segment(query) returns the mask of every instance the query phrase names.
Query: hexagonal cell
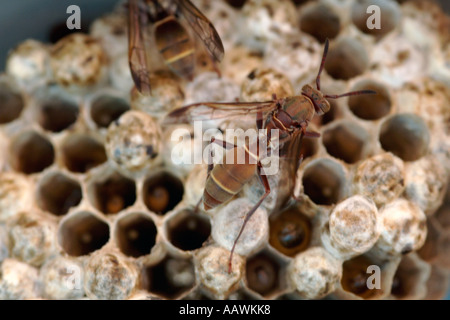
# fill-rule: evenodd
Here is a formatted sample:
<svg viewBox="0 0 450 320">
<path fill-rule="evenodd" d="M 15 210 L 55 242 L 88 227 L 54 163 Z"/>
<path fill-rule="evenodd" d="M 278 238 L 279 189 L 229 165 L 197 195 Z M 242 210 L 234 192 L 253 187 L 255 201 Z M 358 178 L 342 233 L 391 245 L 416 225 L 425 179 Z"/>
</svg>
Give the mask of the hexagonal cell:
<svg viewBox="0 0 450 320">
<path fill-rule="evenodd" d="M 429 218 L 427 221 L 427 234 L 426 239 L 424 244 L 417 252 L 421 258 L 425 261 L 430 263 L 434 263 L 437 259 L 439 255 L 439 250 L 438 246 L 441 236 L 442 231 L 435 219 Z"/>
<path fill-rule="evenodd" d="M 11 122 L 18 118 L 21 114 L 25 103 L 23 98 L 21 94 L 16 90 L 6 81 L 0 81 L 0 102 L 1 100 L 0 109 L 0 125 Z"/>
<path fill-rule="evenodd" d="M 355 163 L 364 158 L 367 148 L 364 147 L 367 146 L 370 139 L 369 133 L 362 127 L 352 122 L 345 120 L 335 125 L 324 131 L 322 138 L 323 143 L 328 153 L 334 157 L 342 160 L 349 164 Z"/>
<path fill-rule="evenodd" d="M 306 138 L 302 140 L 302 142 L 300 154 L 303 155 L 303 159 L 314 156 L 317 153 L 319 149 L 319 143 L 317 138 L 311 137 L 306 137 Z"/>
<path fill-rule="evenodd" d="M 59 172 L 51 172 L 40 180 L 37 192 L 37 201 L 40 208 L 53 214 L 59 216 L 66 214 L 70 208 L 78 205 L 82 198 L 82 192 L 80 184 L 75 180 L 68 177 L 66 175 Z"/>
<path fill-rule="evenodd" d="M 99 128 L 108 128 L 109 124 L 120 117 L 124 113 L 130 109 L 129 104 L 122 98 L 109 95 L 102 95 L 97 97 L 92 101 L 90 109 L 90 116 Z"/>
<path fill-rule="evenodd" d="M 134 181 L 116 172 L 108 175 L 101 175 L 94 179 L 88 187 L 88 195 L 92 204 L 100 211 L 106 214 L 114 214 L 134 204 L 136 200 L 136 186 Z"/>
<path fill-rule="evenodd" d="M 82 211 L 73 214 L 64 219 L 59 227 L 58 236 L 58 241 L 65 252 L 72 256 L 81 256 L 86 255 L 103 247 L 109 240 L 109 225 L 104 221 L 100 219 L 95 215 L 86 211 Z"/>
<path fill-rule="evenodd" d="M 284 279 L 284 275 L 286 271 L 286 264 L 267 250 L 264 250 L 259 253 L 249 258 L 246 263 L 246 276 L 245 280 L 248 288 L 266 298 L 270 298 L 286 288 L 287 285 Z"/>
<path fill-rule="evenodd" d="M 84 173 L 106 161 L 107 159 L 106 153 L 103 145 L 94 138 L 84 134 L 73 134 L 64 141 L 62 148 L 62 152 L 65 165 L 71 172 Z"/>
<path fill-rule="evenodd" d="M 426 283 L 431 271 L 431 266 L 421 260 L 414 254 L 403 257 L 394 276 L 392 283 L 391 293 L 396 299 L 413 300 L 423 299 L 426 294 Z"/>
<path fill-rule="evenodd" d="M 20 134 L 12 141 L 10 148 L 10 158 L 12 167 L 17 171 L 27 174 L 31 174 L 43 171 L 46 168 L 53 164 L 55 153 L 52 143 L 48 139 L 34 131 L 28 131 Z"/>
<path fill-rule="evenodd" d="M 149 177 L 148 177 L 144 183 L 143 190 L 143 196 L 144 202 L 149 210 L 158 214 L 162 215 L 171 210 L 182 200 L 184 189 L 182 181 L 178 178 L 170 173 L 165 171 L 162 171 Z"/>
<path fill-rule="evenodd" d="M 211 231 L 211 225 L 209 219 L 199 213 L 189 209 L 186 209 L 179 212 L 168 220 L 165 225 L 165 229 L 168 236 L 168 240 L 176 247 L 184 251 L 191 251 L 200 248 L 210 235 Z"/>
<path fill-rule="evenodd" d="M 310 243 L 312 234 L 312 224 L 309 218 L 301 212 L 301 207 L 297 206 L 292 206 L 281 212 L 272 214 L 269 219 L 269 226 L 270 230 L 269 237 L 269 241 L 270 245 L 280 252 L 287 256 L 292 257 L 301 252 L 307 249 Z"/>
<path fill-rule="evenodd" d="M 243 6 L 246 2 L 246 0 L 226 0 L 227 3 L 231 6 L 237 8 L 242 8 Z"/>
<path fill-rule="evenodd" d="M 378 94 L 374 95 L 360 95 L 350 96 L 348 100 L 348 104 L 351 111 L 358 117 L 365 120 L 377 120 L 389 114 L 391 107 L 391 98 L 387 87 L 382 83 L 371 80 L 363 80 L 358 82 L 352 87 L 351 91 L 366 90 L 373 90 Z"/>
<path fill-rule="evenodd" d="M 321 205 L 330 205 L 338 202 L 345 197 L 347 185 L 346 173 L 340 164 L 332 160 L 324 158 L 316 160 L 308 164 L 303 174 L 302 182 L 304 189 L 304 193 L 315 203 Z"/>
<path fill-rule="evenodd" d="M 332 8 L 324 4 L 315 4 L 305 8 L 300 17 L 300 26 L 301 30 L 311 35 L 315 38 L 322 43 L 327 39 L 333 39 L 339 34 L 341 25 L 339 16 L 334 12 Z"/>
<path fill-rule="evenodd" d="M 145 266 L 142 272 L 142 289 L 146 290 L 152 293 L 168 299 L 176 299 L 182 297 L 182 295 L 195 286 L 195 275 L 194 266 L 191 259 L 176 258 L 169 255 L 155 265 Z"/>
<path fill-rule="evenodd" d="M 335 79 L 347 80 L 362 74 L 367 68 L 369 63 L 369 59 L 365 48 L 359 41 L 353 38 L 343 37 L 337 41 L 334 45 L 331 46 L 326 59 L 325 66 L 327 73 Z"/>
<path fill-rule="evenodd" d="M 383 149 L 391 152 L 405 161 L 413 161 L 417 160 L 426 154 L 428 150 L 430 139 L 430 134 L 427 126 L 424 120 L 420 116 L 413 114 L 405 113 L 395 115 L 385 120 L 380 128 L 379 140 Z"/>
<path fill-rule="evenodd" d="M 293 2 L 296 6 L 301 5 L 309 1 L 310 0 L 292 0 Z"/>
<path fill-rule="evenodd" d="M 417 252 L 422 259 L 427 262 L 433 264 L 442 268 L 450 269 L 450 232 L 442 229 L 438 222 L 434 217 L 427 218 L 427 236 L 424 244 Z"/>
<path fill-rule="evenodd" d="M 120 218 L 116 223 L 115 238 L 118 246 L 123 253 L 128 256 L 134 257 L 136 258 L 150 253 L 156 242 L 157 228 L 151 217 L 143 213 L 130 213 Z"/>
<path fill-rule="evenodd" d="M 76 122 L 79 113 L 79 109 L 77 103 L 68 99 L 68 98 L 53 94 L 49 97 L 47 97 L 43 100 L 39 102 L 38 121 L 42 128 L 49 131 L 54 132 L 60 132 L 66 129 Z"/>
</svg>

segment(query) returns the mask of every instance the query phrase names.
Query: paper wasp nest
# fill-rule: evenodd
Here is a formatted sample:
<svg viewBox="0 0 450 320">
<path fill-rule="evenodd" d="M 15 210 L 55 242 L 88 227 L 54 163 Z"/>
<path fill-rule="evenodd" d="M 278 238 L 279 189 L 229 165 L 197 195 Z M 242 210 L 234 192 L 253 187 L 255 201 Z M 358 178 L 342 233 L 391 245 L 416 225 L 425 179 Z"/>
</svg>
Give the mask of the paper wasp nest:
<svg viewBox="0 0 450 320">
<path fill-rule="evenodd" d="M 450 75 L 449 16 L 428 1 L 346 0 L 301 1 L 279 0 L 218 1 L 192 0 L 212 20 L 224 43 L 226 57 L 218 66 L 223 78 L 218 78 L 199 57 L 198 75 L 190 82 L 180 80 L 165 69 L 151 74 L 154 96 L 145 100 L 129 88 L 132 83 L 128 67 L 124 9 L 99 18 L 89 35 L 71 35 L 52 45 L 28 39 L 10 52 L 5 73 L 0 78 L 0 299 L 155 299 L 299 299 L 443 299 L 448 288 L 450 267 Z M 261 206 L 249 222 L 235 252 L 232 271 L 228 274 L 228 254 L 245 212 L 264 192 L 257 177 L 235 199 L 207 213 L 193 210 L 203 191 L 207 166 L 178 164 L 169 152 L 189 150 L 195 145 L 190 126 L 165 127 L 160 124 L 166 112 L 187 103 L 216 99 L 223 101 L 271 99 L 272 94 L 299 94 L 302 85 L 315 81 L 326 37 L 331 43 L 322 78 L 322 90 L 328 94 L 365 89 L 375 90 L 377 94 L 330 100 L 331 111 L 315 118 L 308 128 L 320 133 L 320 138 L 305 138 L 302 144 L 304 159 L 297 173 L 296 199 L 285 209 L 273 211 L 274 197 Z M 372 3 L 381 9 L 380 29 L 368 29 L 366 8 Z M 175 129 L 187 129 L 187 141 L 177 145 L 169 136 Z M 368 287 L 368 279 L 379 269 L 378 287 Z M 239 126 L 232 119 L 227 127 Z M 216 125 L 205 121 L 205 129 Z"/>
</svg>

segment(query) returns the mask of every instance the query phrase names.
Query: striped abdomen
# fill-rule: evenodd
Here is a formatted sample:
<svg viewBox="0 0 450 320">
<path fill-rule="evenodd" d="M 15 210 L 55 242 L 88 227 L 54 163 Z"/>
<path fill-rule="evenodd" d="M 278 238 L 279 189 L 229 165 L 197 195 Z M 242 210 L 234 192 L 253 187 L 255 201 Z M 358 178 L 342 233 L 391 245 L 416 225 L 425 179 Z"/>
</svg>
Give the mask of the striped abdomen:
<svg viewBox="0 0 450 320">
<path fill-rule="evenodd" d="M 203 197 L 203 202 L 205 210 L 208 210 L 217 206 L 229 200 L 242 189 L 242 187 L 255 175 L 257 165 L 254 156 L 251 163 L 249 160 L 251 156 L 242 148 L 234 148 L 229 150 L 228 150 L 221 164 L 217 164 L 210 173 L 209 177 L 207 180 Z M 238 164 L 237 159 L 239 155 L 239 152 L 245 152 L 245 160 L 243 164 Z M 227 155 L 229 160 L 234 158 L 233 163 L 226 163 Z"/>
<path fill-rule="evenodd" d="M 195 62 L 195 45 L 194 43 L 185 29 L 173 16 L 170 16 L 156 24 L 155 31 L 155 40 L 158 51 L 160 52 L 167 66 L 176 74 L 181 77 L 191 80 L 194 76 Z"/>
</svg>

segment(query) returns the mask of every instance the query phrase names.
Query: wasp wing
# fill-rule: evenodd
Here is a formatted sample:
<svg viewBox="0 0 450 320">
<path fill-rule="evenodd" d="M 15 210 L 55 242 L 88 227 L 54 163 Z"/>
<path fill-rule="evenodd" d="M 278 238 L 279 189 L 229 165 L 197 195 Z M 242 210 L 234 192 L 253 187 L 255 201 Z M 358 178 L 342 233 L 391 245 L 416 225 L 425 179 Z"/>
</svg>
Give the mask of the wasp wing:
<svg viewBox="0 0 450 320">
<path fill-rule="evenodd" d="M 177 6 L 177 10 L 187 21 L 196 34 L 203 42 L 211 55 L 215 60 L 220 62 L 223 58 L 224 54 L 224 48 L 221 39 L 212 23 L 208 19 L 197 7 L 188 0 L 175 0 Z"/>
<path fill-rule="evenodd" d="M 151 94 L 151 89 L 149 75 L 149 64 L 147 56 L 147 51 L 145 38 L 143 32 L 147 19 L 145 13 L 145 9 L 139 6 L 146 5 L 137 0 L 128 0 L 129 19 L 128 23 L 129 31 L 128 38 L 129 54 L 129 61 L 130 71 L 137 90 L 141 93 L 147 96 Z"/>
<path fill-rule="evenodd" d="M 278 189 L 278 195 L 276 204 L 276 208 L 281 209 L 293 195 L 296 183 L 297 172 L 302 159 L 301 150 L 304 134 L 301 129 L 294 132 L 284 144 L 280 146 L 279 155 L 280 162 L 279 166 L 280 174 Z"/>
<path fill-rule="evenodd" d="M 277 106 L 275 101 L 266 101 L 264 102 L 246 102 L 224 103 L 219 103 L 209 102 L 192 104 L 174 110 L 166 116 L 163 122 L 164 125 L 187 123 L 191 123 L 194 121 L 200 121 L 220 119 L 229 118 L 238 116 L 245 117 L 246 115 L 255 114 L 259 112 L 263 113 L 273 111 Z"/>
</svg>

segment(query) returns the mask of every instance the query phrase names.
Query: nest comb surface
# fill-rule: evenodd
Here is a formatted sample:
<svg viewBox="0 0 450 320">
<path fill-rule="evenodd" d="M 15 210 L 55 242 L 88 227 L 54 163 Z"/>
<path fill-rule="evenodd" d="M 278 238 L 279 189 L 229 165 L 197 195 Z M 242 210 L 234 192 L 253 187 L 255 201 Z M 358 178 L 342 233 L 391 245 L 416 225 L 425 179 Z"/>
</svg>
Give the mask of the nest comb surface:
<svg viewBox="0 0 450 320">
<path fill-rule="evenodd" d="M 95 21 L 89 35 L 71 35 L 52 45 L 29 39 L 10 52 L 0 83 L 0 299 L 44 298 L 49 299 L 249 299 L 436 299 L 444 297 L 449 281 L 450 219 L 448 178 L 450 173 L 449 124 L 450 119 L 449 18 L 437 6 L 425 7 L 421 1 L 399 3 L 385 0 L 371 1 L 381 8 L 384 28 L 376 32 L 365 27 L 367 1 L 312 1 L 307 4 L 272 0 L 248 1 L 242 5 L 233 1 L 194 1 L 216 27 L 224 42 L 226 55 L 220 66 L 222 78 L 210 72 L 206 57 L 199 53 L 196 79 L 189 84 L 161 69 L 152 74 L 153 97 L 143 98 L 133 91 L 127 60 L 126 15 L 121 8 Z M 298 94 L 302 85 L 314 81 L 320 63 L 324 38 L 332 40 L 320 87 L 328 94 L 363 89 L 377 90 L 377 96 L 358 96 L 331 101 L 331 110 L 323 116 L 316 116 L 310 126 L 322 136 L 303 140 L 304 159 L 298 171 L 295 193 L 299 199 L 281 211 L 272 212 L 275 196 L 284 190 L 276 188 L 250 221 L 237 248 L 232 273 L 227 273 L 229 250 L 246 211 L 264 193 L 256 176 L 234 200 L 208 213 L 192 211 L 204 189 L 206 166 L 179 164 L 173 152 L 176 144 L 170 139 L 172 131 L 180 127 L 192 133 L 190 125 L 173 128 L 160 125 L 164 114 L 175 107 L 197 101 L 265 101 L 275 93 L 280 97 Z M 381 288 L 367 289 L 368 266 L 381 267 Z M 225 128 L 239 127 L 239 119 L 219 124 Z M 189 139 L 182 147 L 189 151 L 193 144 Z M 271 185 L 277 186 L 277 177 L 270 178 Z M 207 122 L 204 127 L 216 127 L 216 123 Z"/>
</svg>

